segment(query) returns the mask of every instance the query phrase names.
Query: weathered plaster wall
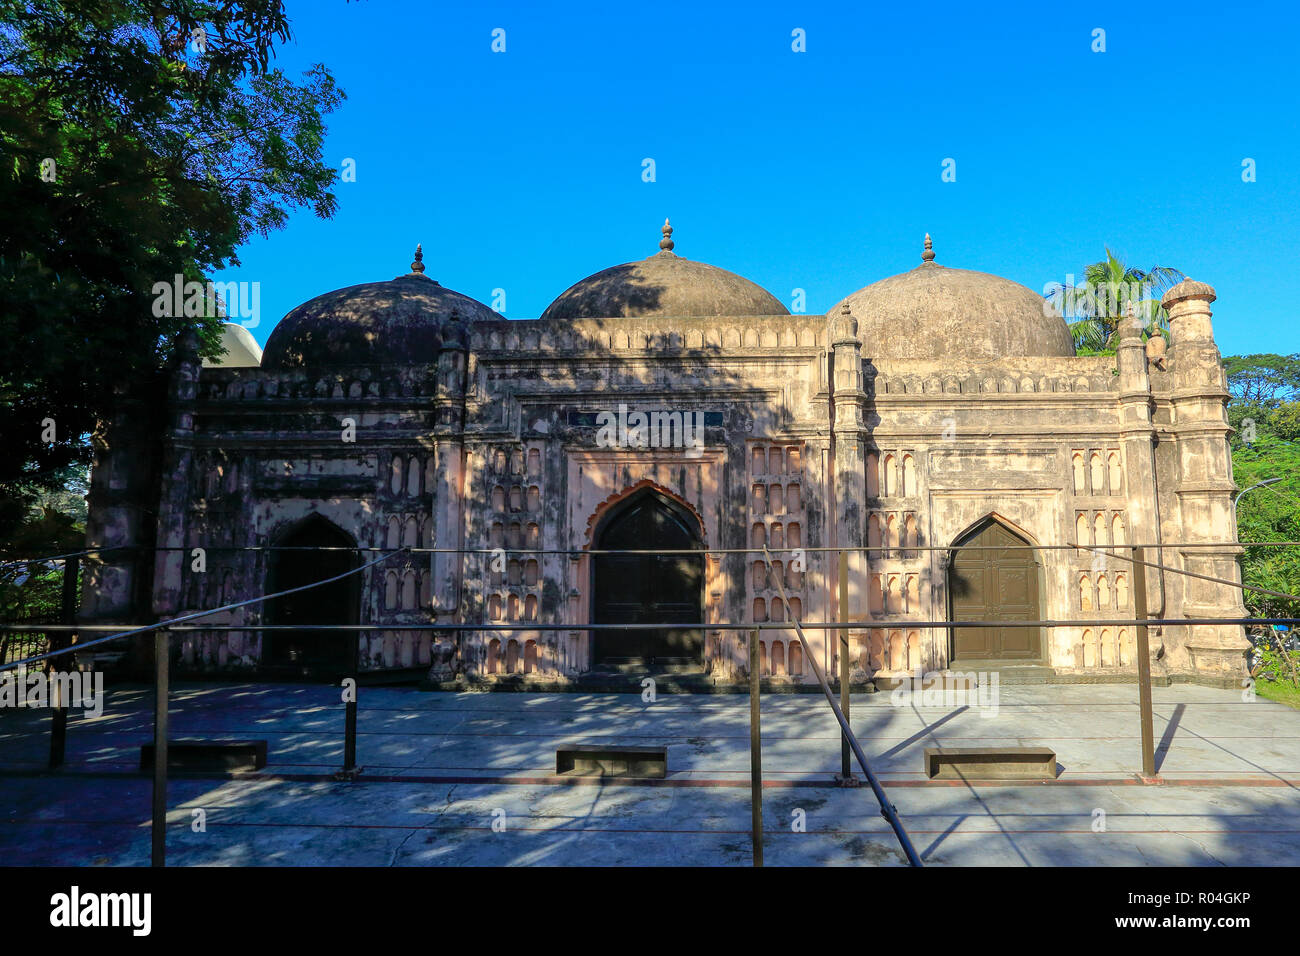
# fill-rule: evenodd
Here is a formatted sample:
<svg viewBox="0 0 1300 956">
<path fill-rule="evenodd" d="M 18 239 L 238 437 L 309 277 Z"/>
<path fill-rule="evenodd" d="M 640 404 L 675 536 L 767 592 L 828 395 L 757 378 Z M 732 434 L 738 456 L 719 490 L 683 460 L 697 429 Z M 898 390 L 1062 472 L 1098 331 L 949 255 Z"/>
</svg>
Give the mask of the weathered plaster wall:
<svg viewBox="0 0 1300 956">
<path fill-rule="evenodd" d="M 866 677 L 948 665 L 949 631 L 914 624 L 948 617 L 947 550 L 960 535 L 992 515 L 1037 546 L 1233 541 L 1224 382 L 1209 330 L 1208 301 L 1194 296 L 1174 304 L 1173 348 L 1152 365 L 1135 334 L 1127 334 L 1117 357 L 1006 359 L 963 368 L 953 362 L 877 359 L 849 316 L 782 316 L 693 319 L 478 322 L 430 364 L 308 371 L 193 367 L 176 372 L 164 460 L 135 475 L 116 451 L 96 468 L 91 525 L 100 544 L 142 534 L 104 494 L 116 482 L 137 490 L 158 482 L 158 546 L 150 606 L 132 605 L 122 572 L 105 569 L 87 595 L 88 616 L 183 613 L 264 592 L 268 565 L 264 547 L 309 514 L 326 517 L 366 549 L 465 548 L 471 554 L 398 554 L 363 574 L 361 622 L 381 624 L 455 623 L 463 628 L 440 636 L 406 630 L 365 637 L 362 666 L 377 669 L 427 667 L 436 678 L 533 672 L 561 680 L 589 669 L 590 559 L 547 552 L 588 549 L 601 511 L 639 487 L 653 487 L 697 514 L 707 548 L 772 548 L 782 567 L 767 568 L 756 553 L 709 557 L 704 596 L 706 622 L 765 623 L 791 613 L 822 622 L 837 614 L 836 558 L 808 550 L 803 574 L 793 569 L 788 550 L 846 545 L 877 549 L 852 559 L 850 616 L 874 625 L 851 635 L 853 663 Z M 1050 619 L 1131 618 L 1133 611 L 1132 565 L 1077 549 L 1039 550 L 1043 614 Z M 593 416 L 627 408 L 707 414 L 704 449 L 599 447 Z M 1136 664 L 1131 626 L 1062 627 L 1043 637 L 1044 662 L 1064 673 L 1130 674 Z M 1232 674 L 1240 663 L 1240 628 L 1153 628 L 1158 672 Z M 1242 613 L 1234 590 L 1152 570 L 1148 576 L 1148 609 L 1169 616 Z M 246 631 L 187 640 L 182 659 L 194 668 L 253 667 L 262 643 Z M 721 681 L 738 680 L 746 667 L 743 633 L 709 629 L 704 668 Z M 1213 575 L 1236 576 L 1235 550 L 1163 547 L 1148 557 Z M 762 665 L 777 678 L 812 679 L 789 634 L 763 632 Z M 820 632 L 811 637 L 822 664 L 835 673 L 835 641 Z M 263 617 L 252 607 L 213 621 L 255 626 Z M 563 624 L 562 630 L 507 633 L 506 624 Z M 209 550 L 207 572 L 189 571 L 192 548 Z M 493 569 L 489 550 L 521 550 Z"/>
</svg>

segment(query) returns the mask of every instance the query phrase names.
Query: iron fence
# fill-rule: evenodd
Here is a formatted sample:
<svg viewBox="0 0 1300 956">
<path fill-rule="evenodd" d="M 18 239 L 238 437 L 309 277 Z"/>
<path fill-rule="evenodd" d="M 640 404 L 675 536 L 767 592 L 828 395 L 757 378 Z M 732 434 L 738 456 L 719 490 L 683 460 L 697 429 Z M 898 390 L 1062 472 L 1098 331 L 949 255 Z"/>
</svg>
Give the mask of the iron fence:
<svg viewBox="0 0 1300 956">
<path fill-rule="evenodd" d="M 758 658 L 761 632 L 788 631 L 799 642 L 841 731 L 841 782 L 854 781 L 850 758 L 854 758 L 911 866 L 922 865 L 895 806 L 890 802 L 850 724 L 849 632 L 881 627 L 882 621 L 850 619 L 848 596 L 848 555 L 853 552 L 890 551 L 954 551 L 954 547 L 891 547 L 768 548 L 617 551 L 518 549 L 362 549 L 287 548 L 279 550 L 327 550 L 382 551 L 381 556 L 337 575 L 304 585 L 144 625 L 75 624 L 74 618 L 80 560 L 104 552 L 94 549 L 50 559 L 64 561 L 62 623 L 11 620 L 0 625 L 5 651 L 0 657 L 0 672 L 22 670 L 144 635 L 152 635 L 154 674 L 154 763 L 151 799 L 153 865 L 165 866 L 171 651 L 170 636 L 199 631 L 345 631 L 359 634 L 374 631 L 464 632 L 469 631 L 511 632 L 693 629 L 747 632 L 750 708 L 753 863 L 762 865 L 761 675 Z M 470 623 L 278 625 L 268 624 L 197 624 L 203 618 L 319 587 L 359 573 L 403 554 L 434 553 L 489 554 L 509 553 L 618 554 L 760 554 L 770 567 L 777 553 L 802 552 L 837 553 L 839 608 L 836 621 L 807 622 L 794 618 L 786 621 L 604 624 L 474 624 Z M 1152 726 L 1150 658 L 1146 629 L 1153 625 L 1237 625 L 1251 627 L 1300 624 L 1300 618 L 1225 617 L 1152 619 L 1146 615 L 1145 570 L 1152 568 L 1300 602 L 1299 597 L 1148 561 L 1144 545 L 1105 548 L 1073 543 L 1065 545 L 1023 545 L 1028 549 L 1095 551 L 1131 563 L 1133 574 L 1134 617 L 1127 619 L 1106 618 L 1026 621 L 906 621 L 907 628 L 945 628 L 1134 626 L 1138 636 L 1137 659 L 1143 778 L 1156 780 Z M 839 637 L 838 700 L 805 631 L 835 631 Z M 344 725 L 344 764 L 337 779 L 357 779 L 357 693 L 346 703 Z M 66 737 L 67 706 L 52 708 L 50 768 L 61 766 Z M 1200 543 L 1196 547 L 1242 547 L 1237 543 Z M 790 606 L 783 581 L 777 580 L 786 608 Z M 357 656 L 353 655 L 352 678 L 359 675 Z M 1269 542 L 1269 546 L 1292 546 L 1296 542 Z M 81 641 L 81 635 L 98 633 L 103 636 Z M 991 551 L 1020 546 L 987 546 Z M 1166 542 L 1157 547 L 1184 547 Z"/>
</svg>

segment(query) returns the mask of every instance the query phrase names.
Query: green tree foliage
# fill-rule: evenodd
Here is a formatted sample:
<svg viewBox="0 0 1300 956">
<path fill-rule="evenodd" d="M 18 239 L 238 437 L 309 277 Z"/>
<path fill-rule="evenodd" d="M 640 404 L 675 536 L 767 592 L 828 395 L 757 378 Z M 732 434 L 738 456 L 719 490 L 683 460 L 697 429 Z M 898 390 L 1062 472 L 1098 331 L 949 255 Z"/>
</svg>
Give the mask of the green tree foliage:
<svg viewBox="0 0 1300 956">
<path fill-rule="evenodd" d="M 1268 478 L 1282 478 L 1278 483 L 1252 489 L 1239 499 L 1237 512 L 1240 541 L 1300 541 L 1300 447 L 1263 434 L 1257 441 L 1233 452 L 1234 479 L 1242 490 Z M 1300 593 L 1300 548 L 1247 548 L 1243 558 L 1244 583 L 1290 594 Z M 1246 592 L 1245 603 L 1254 616 L 1299 616 L 1300 603 Z"/>
<path fill-rule="evenodd" d="M 1246 541 L 1300 541 L 1300 443 L 1295 442 L 1300 413 L 1300 357 L 1265 354 L 1224 358 L 1230 395 L 1229 421 L 1237 431 L 1232 438 L 1234 479 L 1241 490 L 1268 479 L 1282 479 L 1278 482 L 1251 490 L 1239 497 L 1237 511 L 1239 540 Z M 1247 548 L 1242 557 L 1243 581 L 1248 584 L 1290 594 L 1300 594 L 1300 548 L 1254 548 Z M 1300 603 L 1245 591 L 1245 604 L 1253 616 L 1300 616 Z"/>
<path fill-rule="evenodd" d="M 1068 322 L 1077 353 L 1084 355 L 1113 354 L 1117 344 L 1114 339 L 1120 320 L 1125 316 L 1130 305 L 1148 330 L 1148 335 L 1158 333 L 1168 337 L 1168 315 L 1159 302 L 1165 292 L 1186 277 L 1179 270 L 1158 266 L 1145 270 L 1128 266 L 1107 247 L 1105 260 L 1085 266 L 1083 284 L 1059 284 L 1046 298 Z"/>
<path fill-rule="evenodd" d="M 84 549 L 86 508 L 87 475 L 84 469 L 73 466 L 59 474 L 61 486 L 58 490 L 39 493 L 35 504 L 7 540 L 0 541 L 0 621 L 55 621 L 60 619 L 64 565 L 59 562 L 24 563 L 21 559 L 75 553 Z M 44 638 L 37 635 L 0 635 L 0 645 L 7 646 L 7 657 L 15 659 L 33 651 L 32 641 Z"/>
<path fill-rule="evenodd" d="M 1258 645 L 1258 662 L 1253 672 L 1256 677 L 1264 681 L 1289 684 L 1293 687 L 1300 687 L 1300 651 L 1289 650 L 1284 642 L 1278 638 L 1286 635 L 1270 635 L 1269 639 Z"/>
<path fill-rule="evenodd" d="M 1300 429 L 1300 411 L 1295 402 L 1300 396 L 1300 355 L 1253 354 L 1245 356 L 1229 356 L 1223 360 L 1232 398 L 1229 408 L 1229 422 L 1237 431 L 1233 441 L 1235 448 L 1252 441 L 1262 427 L 1269 436 L 1291 441 Z"/>
<path fill-rule="evenodd" d="M 326 218 L 335 212 L 334 170 L 322 162 L 323 119 L 343 98 L 326 67 L 316 64 L 298 83 L 270 65 L 275 45 L 291 37 L 281 0 L 102 0 L 72 4 L 49 0 L 0 0 L 0 285 L 0 429 L 7 446 L 0 462 L 0 539 L 8 538 L 26 517 L 39 491 L 57 489 L 66 467 L 90 460 L 88 437 L 98 421 L 112 416 L 114 397 L 159 367 L 180 331 L 199 330 L 205 354 L 216 354 L 220 320 L 210 302 L 205 315 L 158 315 L 154 285 L 179 275 L 194 282 L 237 262 L 236 250 L 249 236 L 282 227 L 290 209 L 305 207 Z"/>
<path fill-rule="evenodd" d="M 0 560 L 11 558 L 30 558 L 82 550 L 84 546 L 84 535 L 87 509 L 88 474 L 86 468 L 71 466 L 59 473 L 60 487 L 55 490 L 39 491 L 31 509 L 12 534 L 0 541 Z"/>
</svg>

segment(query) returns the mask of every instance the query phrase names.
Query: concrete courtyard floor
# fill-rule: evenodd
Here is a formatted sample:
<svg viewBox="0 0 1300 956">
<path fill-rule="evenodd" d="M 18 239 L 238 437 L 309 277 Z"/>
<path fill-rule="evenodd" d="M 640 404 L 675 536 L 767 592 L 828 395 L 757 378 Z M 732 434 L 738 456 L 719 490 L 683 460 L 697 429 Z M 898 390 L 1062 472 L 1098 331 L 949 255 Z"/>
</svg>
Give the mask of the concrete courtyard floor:
<svg viewBox="0 0 1300 956">
<path fill-rule="evenodd" d="M 194 684 L 173 688 L 171 737 L 265 738 L 270 755 L 265 770 L 233 777 L 173 778 L 169 788 L 168 865 L 750 865 L 748 697 L 741 695 L 662 695 L 653 703 L 618 694 L 429 693 L 405 688 L 360 689 L 357 782 L 333 781 L 342 763 L 344 712 L 338 689 L 312 684 Z M 996 715 L 973 707 L 900 705 L 887 692 L 853 697 L 853 725 L 922 857 L 929 865 L 1293 865 L 1300 857 L 1300 712 L 1237 692 L 1186 685 L 1154 689 L 1157 764 L 1163 784 L 1143 784 L 1135 685 L 1002 685 Z M 65 769 L 47 773 L 48 711 L 0 710 L 0 856 L 7 865 L 148 865 L 150 780 L 138 773 L 139 749 L 152 735 L 152 691 L 138 687 L 113 690 L 99 718 L 70 715 Z M 839 763 L 838 727 L 821 694 L 772 694 L 763 696 L 764 825 L 767 865 L 898 865 L 904 858 L 868 787 L 845 789 L 832 785 Z M 1056 752 L 1061 775 L 1053 782 L 1001 784 L 924 779 L 924 747 L 1047 746 Z M 555 749 L 566 744 L 668 745 L 668 778 L 631 784 L 555 777 Z"/>
</svg>

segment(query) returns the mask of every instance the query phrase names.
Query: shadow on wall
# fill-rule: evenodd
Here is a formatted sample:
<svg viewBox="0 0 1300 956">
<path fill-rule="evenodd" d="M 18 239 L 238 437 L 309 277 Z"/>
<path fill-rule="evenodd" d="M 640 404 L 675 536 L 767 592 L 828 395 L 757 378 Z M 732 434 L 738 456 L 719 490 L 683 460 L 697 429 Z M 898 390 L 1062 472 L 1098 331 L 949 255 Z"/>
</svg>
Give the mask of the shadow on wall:
<svg viewBox="0 0 1300 956">
<path fill-rule="evenodd" d="M 486 394 L 472 394 L 469 403 L 482 423 L 506 422 L 516 390 L 531 392 L 522 426 L 524 440 L 545 440 L 559 447 L 597 448 L 597 428 L 591 423 L 576 424 L 569 412 L 616 411 L 621 403 L 639 410 L 708 411 L 721 417 L 705 428 L 705 447 L 726 447 L 725 488 L 720 488 L 716 530 L 706 537 L 709 548 L 744 548 L 750 543 L 749 439 L 779 436 L 791 425 L 781 393 L 787 383 L 768 369 L 751 376 L 735 358 L 748 350 L 702 342 L 707 334 L 725 338 L 710 318 L 689 317 L 680 319 L 585 319 L 575 323 L 544 320 L 477 324 L 470 331 L 480 350 L 474 355 L 471 391 L 487 380 Z M 562 460 L 541 461 L 542 480 L 534 482 L 529 460 L 530 474 L 524 482 L 490 472 L 485 507 L 469 510 L 464 547 L 496 547 L 536 541 L 547 529 L 567 520 L 560 496 L 550 490 L 566 479 Z M 543 621 L 576 620 L 569 602 L 574 598 L 601 606 L 602 595 L 589 593 L 592 581 L 569 582 L 581 595 L 548 590 L 546 581 L 530 574 L 526 556 L 517 571 L 511 562 L 494 576 L 477 556 L 467 556 L 465 585 L 472 600 L 467 616 L 486 625 L 534 621 L 532 606 Z M 752 623 L 748 568 L 754 555 L 719 555 L 721 589 L 717 596 L 703 593 L 705 574 L 687 574 L 698 593 L 696 600 L 708 619 Z M 745 328 L 773 324 L 772 339 L 797 340 L 800 329 L 819 345 L 798 348 L 816 390 L 825 317 L 788 315 L 747 319 Z M 505 634 L 465 649 L 476 657 L 464 663 L 486 673 L 530 672 L 530 644 L 513 647 Z M 552 352 L 573 390 L 587 396 L 537 399 L 538 384 L 550 371 L 537 368 L 536 349 Z M 684 488 L 689 459 L 679 463 L 660 462 L 660 477 L 691 501 L 696 495 Z M 612 276 L 602 279 L 647 308 L 659 305 L 658 290 L 648 285 L 629 293 L 626 281 Z M 631 487 L 647 475 L 638 466 L 622 464 L 610 487 Z M 540 634 L 539 668 L 546 671 L 555 659 L 557 635 Z M 739 659 L 735 635 L 723 633 L 718 654 Z M 628 601 L 610 600 L 603 605 L 652 603 L 649 594 L 628 595 Z M 642 657 L 597 647 L 597 654 L 611 657 Z M 671 601 L 665 601 L 655 619 L 684 619 L 664 616 Z M 610 395 L 604 400 L 589 395 L 596 390 Z M 812 536 L 811 519 L 800 530 Z M 807 494 L 801 490 L 795 496 L 802 506 Z M 542 432 L 529 430 L 540 422 Z M 502 435 L 503 445 L 515 439 Z"/>
</svg>

